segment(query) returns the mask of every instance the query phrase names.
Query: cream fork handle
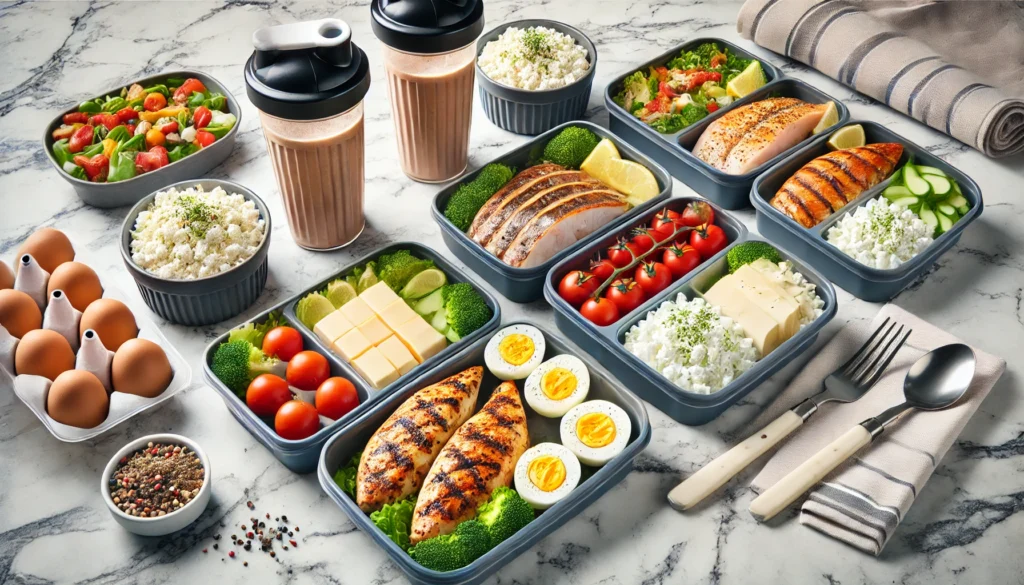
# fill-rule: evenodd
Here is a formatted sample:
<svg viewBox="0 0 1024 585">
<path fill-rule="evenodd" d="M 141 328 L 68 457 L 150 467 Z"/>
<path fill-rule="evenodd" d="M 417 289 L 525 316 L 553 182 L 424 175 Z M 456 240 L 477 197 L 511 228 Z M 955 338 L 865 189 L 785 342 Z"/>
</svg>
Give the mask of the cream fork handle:
<svg viewBox="0 0 1024 585">
<path fill-rule="evenodd" d="M 675 508 L 681 511 L 687 510 L 695 506 L 708 496 L 713 493 L 749 465 L 801 426 L 804 418 L 789 409 L 762 429 L 703 467 L 673 489 L 668 495 L 669 502 Z"/>
<path fill-rule="evenodd" d="M 756 520 L 760 522 L 767 521 L 779 513 L 822 479 L 830 472 L 872 440 L 871 432 L 862 425 L 857 425 L 819 451 L 752 501 L 749 510 Z"/>
</svg>

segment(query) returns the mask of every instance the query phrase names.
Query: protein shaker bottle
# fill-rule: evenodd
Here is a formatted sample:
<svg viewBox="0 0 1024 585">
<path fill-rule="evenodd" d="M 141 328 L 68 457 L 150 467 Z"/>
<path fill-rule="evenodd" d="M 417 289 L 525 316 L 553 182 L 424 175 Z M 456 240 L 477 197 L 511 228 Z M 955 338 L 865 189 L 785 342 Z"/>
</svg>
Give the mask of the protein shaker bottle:
<svg viewBox="0 0 1024 585">
<path fill-rule="evenodd" d="M 257 30 L 252 38 L 255 51 L 244 67 L 248 98 L 258 109 L 275 175 L 282 195 L 292 236 L 299 246 L 313 250 L 331 250 L 347 245 L 358 237 L 364 226 L 364 152 L 363 99 L 371 85 L 367 56 L 351 41 L 351 28 L 338 18 L 273 26 Z"/>
<path fill-rule="evenodd" d="M 462 174 L 468 163 L 468 142 L 471 122 L 476 50 L 474 42 L 483 30 L 483 0 L 371 0 L 372 31 L 383 44 L 383 55 L 402 170 L 412 179 L 424 182 L 443 182 Z"/>
</svg>

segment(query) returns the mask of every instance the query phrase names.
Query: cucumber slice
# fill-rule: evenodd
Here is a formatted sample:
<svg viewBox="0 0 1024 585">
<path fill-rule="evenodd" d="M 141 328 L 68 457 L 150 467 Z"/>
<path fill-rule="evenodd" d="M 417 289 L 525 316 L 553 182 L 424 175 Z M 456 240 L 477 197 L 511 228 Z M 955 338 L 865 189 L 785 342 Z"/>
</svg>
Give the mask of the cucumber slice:
<svg viewBox="0 0 1024 585">
<path fill-rule="evenodd" d="M 957 209 L 958 213 L 962 216 L 966 215 L 970 210 L 970 206 L 969 205 L 965 205 L 963 206 L 957 207 Z"/>
<path fill-rule="evenodd" d="M 934 167 L 922 165 L 915 165 L 915 168 L 919 174 L 924 175 L 932 175 L 946 177 L 946 173 Z"/>
<path fill-rule="evenodd" d="M 953 192 L 958 195 L 962 196 L 962 192 L 956 180 L 951 178 L 950 179 L 950 180 L 952 184 Z"/>
<path fill-rule="evenodd" d="M 919 198 L 913 196 L 909 196 L 892 200 L 890 200 L 893 205 L 895 205 L 906 208 L 911 208 L 914 206 L 919 204 L 920 202 Z"/>
<path fill-rule="evenodd" d="M 891 185 L 883 191 L 883 195 L 887 198 L 891 200 L 913 196 L 911 192 L 907 187 L 900 185 Z"/>
<path fill-rule="evenodd" d="M 906 186 L 912 194 L 921 197 L 927 197 L 930 193 L 932 189 L 930 183 L 921 178 L 913 166 L 907 165 L 904 170 L 904 177 Z"/>
<path fill-rule="evenodd" d="M 930 207 L 925 204 L 921 208 L 918 214 L 922 221 L 934 229 L 937 229 L 939 225 L 938 217 Z"/>
<path fill-rule="evenodd" d="M 961 195 L 957 194 L 953 194 L 943 202 L 957 208 L 963 207 L 965 206 L 969 207 L 969 203 L 966 198 Z"/>
<path fill-rule="evenodd" d="M 952 183 L 944 176 L 928 175 L 924 175 L 923 178 L 932 186 L 933 196 L 938 197 L 944 197 L 948 195 L 952 192 Z"/>
<path fill-rule="evenodd" d="M 939 234 L 944 233 L 950 230 L 955 222 L 953 219 L 946 215 L 940 213 L 937 216 L 939 222 L 938 231 Z"/>
<path fill-rule="evenodd" d="M 957 213 L 955 207 L 946 203 L 939 203 L 936 207 L 937 211 L 945 215 L 955 218 Z"/>
</svg>

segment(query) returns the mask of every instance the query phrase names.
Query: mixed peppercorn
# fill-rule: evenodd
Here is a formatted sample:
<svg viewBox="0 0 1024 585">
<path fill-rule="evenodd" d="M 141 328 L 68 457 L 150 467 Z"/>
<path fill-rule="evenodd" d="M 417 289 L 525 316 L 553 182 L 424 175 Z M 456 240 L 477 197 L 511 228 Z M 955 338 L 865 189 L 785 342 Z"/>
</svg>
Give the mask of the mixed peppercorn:
<svg viewBox="0 0 1024 585">
<path fill-rule="evenodd" d="M 123 512 L 129 515 L 144 518 L 160 517 L 181 509 L 197 496 L 205 480 L 205 470 L 199 457 L 186 446 L 149 442 L 146 447 L 120 460 L 109 482 L 112 501 Z"/>
<path fill-rule="evenodd" d="M 285 515 L 274 517 L 271 523 L 271 514 L 265 513 L 265 520 L 254 516 L 249 519 L 249 524 L 239 524 L 240 534 L 230 534 L 230 541 L 233 546 L 238 547 L 247 552 L 251 552 L 256 546 L 262 552 L 276 559 L 277 555 L 274 543 L 278 541 L 282 550 L 286 551 L 290 548 L 298 548 L 298 543 L 295 537 L 295 533 L 300 531 L 300 527 L 296 525 L 293 529 L 288 527 L 289 518 Z M 212 548 L 218 551 L 221 534 L 215 534 Z M 236 558 L 237 553 L 234 549 L 227 552 L 229 558 Z M 251 510 L 255 510 L 255 506 L 252 501 L 247 501 L 247 507 Z M 210 548 L 203 548 L 202 553 L 208 553 Z M 247 560 L 242 566 L 248 566 Z M 268 526 L 268 523 L 277 525 Z M 226 525 L 221 523 L 222 528 Z"/>
</svg>

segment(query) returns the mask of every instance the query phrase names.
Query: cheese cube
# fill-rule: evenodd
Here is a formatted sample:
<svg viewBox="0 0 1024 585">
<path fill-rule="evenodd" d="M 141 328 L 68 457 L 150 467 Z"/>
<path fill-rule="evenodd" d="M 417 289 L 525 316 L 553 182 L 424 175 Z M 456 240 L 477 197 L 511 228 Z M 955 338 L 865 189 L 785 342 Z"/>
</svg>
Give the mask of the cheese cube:
<svg viewBox="0 0 1024 585">
<path fill-rule="evenodd" d="M 401 324 L 409 321 L 417 317 L 417 313 L 402 299 L 398 299 L 390 304 L 382 311 L 378 312 L 380 317 L 389 328 L 394 329 Z"/>
<path fill-rule="evenodd" d="M 401 340 L 409 349 L 417 360 L 421 362 L 435 355 L 445 348 L 447 344 L 446 338 L 436 330 L 422 317 L 418 316 L 413 319 L 400 325 L 395 331 Z"/>
<path fill-rule="evenodd" d="M 744 293 L 754 302 L 779 323 L 782 341 L 786 341 L 798 332 L 800 327 L 800 306 L 788 291 L 765 275 L 748 264 L 741 267 L 734 273 L 742 284 Z"/>
<path fill-rule="evenodd" d="M 343 305 L 340 309 L 348 320 L 355 326 L 360 325 L 376 315 L 366 302 L 360 297 L 356 297 Z"/>
<path fill-rule="evenodd" d="M 381 389 L 398 379 L 399 373 L 379 349 L 375 347 L 371 347 L 362 355 L 352 361 L 352 365 L 365 380 L 377 389 Z"/>
<path fill-rule="evenodd" d="M 369 320 L 358 326 L 358 330 L 365 335 L 372 345 L 377 345 L 391 335 L 392 331 L 384 323 L 379 317 L 373 315 Z"/>
<path fill-rule="evenodd" d="M 332 346 L 336 353 L 350 363 L 373 346 L 369 339 L 357 328 L 353 328 L 348 332 L 334 342 Z"/>
<path fill-rule="evenodd" d="M 398 371 L 400 375 L 404 375 L 414 368 L 418 363 L 416 359 L 405 345 L 401 342 L 397 336 L 392 335 L 379 344 L 377 348 Z"/>
<path fill-rule="evenodd" d="M 759 351 L 762 357 L 767 355 L 784 340 L 781 334 L 779 323 L 747 297 L 742 288 L 740 280 L 733 274 L 729 274 L 718 281 L 703 295 L 707 302 L 720 308 L 722 314 L 733 319 L 743 328 L 745 336 L 751 338 Z"/>
<path fill-rule="evenodd" d="M 394 302 L 401 299 L 398 296 L 385 282 L 381 281 L 374 285 L 364 291 L 359 296 L 374 312 L 379 314 L 387 307 Z"/>
<path fill-rule="evenodd" d="M 345 316 L 339 308 L 317 322 L 313 329 L 315 334 L 328 346 L 343 335 L 351 330 L 354 326 Z"/>
</svg>

